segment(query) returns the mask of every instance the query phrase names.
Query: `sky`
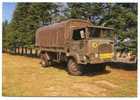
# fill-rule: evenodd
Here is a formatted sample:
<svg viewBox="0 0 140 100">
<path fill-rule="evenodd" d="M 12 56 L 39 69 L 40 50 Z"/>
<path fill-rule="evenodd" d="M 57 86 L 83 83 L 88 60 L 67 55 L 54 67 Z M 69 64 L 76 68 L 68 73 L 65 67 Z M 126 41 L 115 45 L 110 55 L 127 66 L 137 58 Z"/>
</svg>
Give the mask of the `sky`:
<svg viewBox="0 0 140 100">
<path fill-rule="evenodd" d="M 16 7 L 16 3 L 10 3 L 4 2 L 2 8 L 3 8 L 2 11 L 2 21 L 8 20 L 8 22 L 10 22 L 12 18 L 14 11 Z"/>
</svg>

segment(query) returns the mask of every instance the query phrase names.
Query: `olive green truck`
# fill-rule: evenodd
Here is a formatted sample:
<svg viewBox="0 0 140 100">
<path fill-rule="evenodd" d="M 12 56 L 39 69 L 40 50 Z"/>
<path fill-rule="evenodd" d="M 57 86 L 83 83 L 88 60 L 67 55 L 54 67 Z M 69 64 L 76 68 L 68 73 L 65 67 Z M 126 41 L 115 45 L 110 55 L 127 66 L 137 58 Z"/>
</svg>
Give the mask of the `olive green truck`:
<svg viewBox="0 0 140 100">
<path fill-rule="evenodd" d="M 81 75 L 83 71 L 83 65 L 92 64 L 93 66 L 97 64 L 100 66 L 98 66 L 101 70 L 105 70 L 106 62 L 110 62 L 114 57 L 114 40 L 113 29 L 108 27 L 96 26 L 95 26 L 90 22 L 85 20 L 77 19 L 72 19 L 64 21 L 57 23 L 39 28 L 36 32 L 36 46 L 40 49 L 41 65 L 45 67 L 49 66 L 54 62 L 66 62 L 68 68 L 67 68 L 69 73 L 73 75 Z"/>
</svg>

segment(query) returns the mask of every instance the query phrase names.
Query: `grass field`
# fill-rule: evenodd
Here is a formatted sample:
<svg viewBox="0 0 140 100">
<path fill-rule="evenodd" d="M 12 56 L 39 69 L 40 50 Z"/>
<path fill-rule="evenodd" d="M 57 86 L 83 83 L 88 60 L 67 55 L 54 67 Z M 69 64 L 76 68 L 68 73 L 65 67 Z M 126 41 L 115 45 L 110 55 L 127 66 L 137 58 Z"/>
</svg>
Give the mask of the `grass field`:
<svg viewBox="0 0 140 100">
<path fill-rule="evenodd" d="M 90 73 L 85 74 L 84 76 L 73 76 L 69 75 L 65 69 L 60 65 L 55 65 L 55 67 L 50 66 L 49 68 L 44 68 L 39 64 L 40 60 L 36 58 L 27 57 L 23 56 L 17 56 L 8 54 L 4 53 L 6 54 L 3 54 L 3 85 L 2 89 L 3 96 L 137 96 L 137 71 L 130 71 L 121 69 L 117 69 L 111 68 L 108 66 L 106 71 L 105 71 L 101 73 L 94 73 L 96 72 L 90 70 Z"/>
</svg>

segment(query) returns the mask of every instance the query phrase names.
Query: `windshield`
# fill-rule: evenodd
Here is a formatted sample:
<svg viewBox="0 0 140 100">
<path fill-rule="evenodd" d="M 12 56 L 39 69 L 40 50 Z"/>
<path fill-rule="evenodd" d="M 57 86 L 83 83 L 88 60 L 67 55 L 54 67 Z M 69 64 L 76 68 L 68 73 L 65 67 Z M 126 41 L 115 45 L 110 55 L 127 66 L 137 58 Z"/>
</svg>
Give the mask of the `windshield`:
<svg viewBox="0 0 140 100">
<path fill-rule="evenodd" d="M 88 28 L 89 34 L 89 38 L 112 38 L 113 40 L 113 31 L 109 29 L 103 29 L 105 28 L 101 29 L 103 28 L 98 28 L 90 27 L 92 28 Z"/>
</svg>

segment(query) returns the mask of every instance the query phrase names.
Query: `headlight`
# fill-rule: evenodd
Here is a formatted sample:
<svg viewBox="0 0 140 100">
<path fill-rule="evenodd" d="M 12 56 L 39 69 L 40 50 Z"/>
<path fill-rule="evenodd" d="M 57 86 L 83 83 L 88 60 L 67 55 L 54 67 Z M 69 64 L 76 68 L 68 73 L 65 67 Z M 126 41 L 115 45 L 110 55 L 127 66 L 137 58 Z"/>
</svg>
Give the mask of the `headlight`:
<svg viewBox="0 0 140 100">
<path fill-rule="evenodd" d="M 87 57 L 85 56 L 83 56 L 83 60 L 86 61 L 87 59 Z"/>
</svg>

